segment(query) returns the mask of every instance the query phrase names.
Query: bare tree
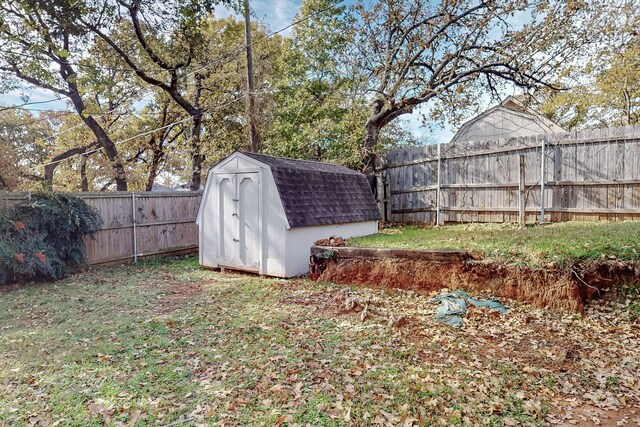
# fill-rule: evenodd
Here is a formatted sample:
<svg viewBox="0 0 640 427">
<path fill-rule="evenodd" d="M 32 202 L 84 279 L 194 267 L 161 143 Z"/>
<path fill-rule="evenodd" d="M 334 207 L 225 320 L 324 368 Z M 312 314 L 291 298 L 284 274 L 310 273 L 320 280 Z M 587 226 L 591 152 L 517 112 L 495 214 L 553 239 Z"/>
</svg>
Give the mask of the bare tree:
<svg viewBox="0 0 640 427">
<path fill-rule="evenodd" d="M 585 30 L 578 29 L 589 12 L 586 5 L 580 2 L 527 1 L 454 1 L 382 0 L 372 4 L 362 0 L 356 5 L 352 23 L 355 28 L 352 41 L 355 51 L 355 65 L 364 73 L 366 88 L 372 95 L 363 144 L 369 170 L 373 169 L 373 156 L 381 129 L 400 116 L 412 113 L 418 105 L 430 103 L 435 106 L 436 115 L 462 111 L 475 104 L 483 91 L 496 93 L 503 84 L 508 83 L 527 89 L 551 85 L 555 64 L 566 59 L 584 42 Z"/>
</svg>

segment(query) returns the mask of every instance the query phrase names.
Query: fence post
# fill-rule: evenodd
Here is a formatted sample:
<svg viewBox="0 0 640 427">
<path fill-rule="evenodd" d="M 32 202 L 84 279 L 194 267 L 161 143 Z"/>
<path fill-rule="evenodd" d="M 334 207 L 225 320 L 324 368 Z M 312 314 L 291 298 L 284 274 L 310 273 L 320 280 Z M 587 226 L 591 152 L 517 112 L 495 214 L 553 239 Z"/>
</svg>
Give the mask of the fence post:
<svg viewBox="0 0 640 427">
<path fill-rule="evenodd" d="M 385 221 L 391 221 L 392 215 L 392 207 L 391 188 L 389 179 L 389 175 L 387 171 L 383 174 L 384 180 L 384 197 L 385 217 Z"/>
<path fill-rule="evenodd" d="M 131 193 L 132 207 L 132 231 L 133 237 L 132 235 L 133 243 L 133 263 L 137 263 L 137 240 L 136 217 L 136 208 L 135 193 L 133 192 Z"/>
<path fill-rule="evenodd" d="M 544 192 L 545 188 L 546 159 L 545 144 L 545 140 L 546 139 L 542 138 L 541 145 L 541 166 L 540 189 L 540 219 L 539 221 L 541 224 L 545 222 L 545 196 Z"/>
<path fill-rule="evenodd" d="M 386 216 L 385 205 L 384 182 L 383 175 L 384 171 L 383 169 L 384 165 L 384 161 L 381 157 L 376 155 L 374 163 L 374 170 L 375 190 L 376 202 L 383 221 L 384 223 L 387 219 Z"/>
<path fill-rule="evenodd" d="M 519 157 L 519 185 L 518 189 L 519 211 L 519 222 L 521 228 L 525 226 L 526 222 L 525 213 L 526 215 L 525 206 L 525 155 L 521 154 Z"/>
<path fill-rule="evenodd" d="M 437 144 L 437 159 L 438 157 L 437 166 L 437 178 L 436 199 L 436 227 L 440 226 L 440 220 L 441 190 L 441 145 L 439 141 Z"/>
</svg>

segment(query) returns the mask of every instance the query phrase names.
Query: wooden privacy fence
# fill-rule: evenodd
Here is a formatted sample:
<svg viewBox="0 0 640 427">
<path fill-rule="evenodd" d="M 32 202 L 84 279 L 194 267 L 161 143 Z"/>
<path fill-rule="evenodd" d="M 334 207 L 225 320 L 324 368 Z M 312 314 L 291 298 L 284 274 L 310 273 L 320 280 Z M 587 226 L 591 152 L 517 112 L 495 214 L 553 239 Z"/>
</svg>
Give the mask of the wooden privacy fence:
<svg viewBox="0 0 640 427">
<path fill-rule="evenodd" d="M 119 192 L 115 193 L 72 193 L 100 212 L 104 222 L 101 230 L 97 232 L 94 239 L 86 238 L 88 260 L 90 265 L 121 262 L 130 260 L 135 261 L 140 257 L 156 255 L 165 255 L 192 252 L 198 249 L 198 228 L 195 223 L 201 195 L 194 192 Z M 0 193 L 0 209 L 29 199 L 29 193 Z"/>
<path fill-rule="evenodd" d="M 402 222 L 418 222 L 435 223 L 439 213 L 440 222 L 515 222 L 519 220 L 519 210 L 523 209 L 522 221 L 530 222 L 539 220 L 541 216 L 546 221 L 640 219 L 640 126 L 529 137 L 520 137 L 507 140 L 450 143 L 441 145 L 439 156 L 437 144 L 418 148 L 395 150 L 387 154 L 378 167 L 378 200 L 386 220 Z"/>
</svg>

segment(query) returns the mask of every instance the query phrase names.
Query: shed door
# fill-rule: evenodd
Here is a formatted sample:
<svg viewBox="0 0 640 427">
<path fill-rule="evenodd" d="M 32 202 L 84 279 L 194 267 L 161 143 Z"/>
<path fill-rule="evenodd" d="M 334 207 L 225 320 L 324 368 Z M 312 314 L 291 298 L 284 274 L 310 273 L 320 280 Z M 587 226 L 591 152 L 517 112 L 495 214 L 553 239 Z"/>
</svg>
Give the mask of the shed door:
<svg viewBox="0 0 640 427">
<path fill-rule="evenodd" d="M 218 265 L 221 265 L 255 271 L 259 270 L 260 239 L 259 220 L 259 202 L 260 198 L 258 172 L 252 173 L 224 174 L 218 175 L 217 182 L 219 192 L 220 246 Z"/>
</svg>

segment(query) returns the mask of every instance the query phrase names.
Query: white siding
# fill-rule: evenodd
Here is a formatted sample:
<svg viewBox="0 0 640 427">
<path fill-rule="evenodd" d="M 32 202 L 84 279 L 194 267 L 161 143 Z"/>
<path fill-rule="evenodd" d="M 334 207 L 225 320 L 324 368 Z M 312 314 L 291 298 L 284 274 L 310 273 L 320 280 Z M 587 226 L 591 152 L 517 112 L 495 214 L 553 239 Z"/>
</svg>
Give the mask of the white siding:
<svg viewBox="0 0 640 427">
<path fill-rule="evenodd" d="M 510 110 L 507 108 L 497 108 L 488 114 L 479 117 L 475 120 L 463 126 L 452 141 L 475 141 L 505 139 L 513 137 L 536 135 L 548 133 L 553 131 L 535 116 Z"/>
<path fill-rule="evenodd" d="M 212 169 L 208 174 L 197 222 L 199 226 L 200 236 L 200 265 L 218 267 L 219 259 L 219 235 L 220 227 L 218 186 L 216 182 L 216 176 L 227 174 L 258 172 L 260 177 L 260 200 L 255 202 L 260 212 L 260 227 L 258 247 L 259 255 L 259 273 L 279 277 L 292 277 L 308 272 L 310 248 L 315 241 L 335 235 L 347 238 L 377 233 L 378 228 L 377 221 L 373 221 L 298 228 L 290 228 L 283 207 L 272 173 L 268 166 L 241 153 L 236 153 Z"/>
<path fill-rule="evenodd" d="M 303 274 L 308 272 L 309 259 L 310 255 L 310 248 L 315 241 L 336 235 L 345 238 L 369 235 L 374 234 L 378 232 L 378 221 L 367 221 L 365 222 L 350 223 L 296 228 L 288 230 L 286 241 L 286 277 L 291 277 Z"/>
<path fill-rule="evenodd" d="M 198 222 L 200 229 L 200 264 L 209 267 L 218 267 L 219 248 L 220 240 L 219 231 L 220 227 L 218 186 L 216 184 L 216 175 L 253 171 L 259 172 L 260 176 L 261 206 L 261 223 L 259 248 L 260 266 L 259 273 L 281 277 L 285 277 L 285 235 L 288 225 L 273 177 L 269 168 L 261 163 L 240 154 L 236 154 L 215 167 L 209 172 L 198 217 Z"/>
</svg>

